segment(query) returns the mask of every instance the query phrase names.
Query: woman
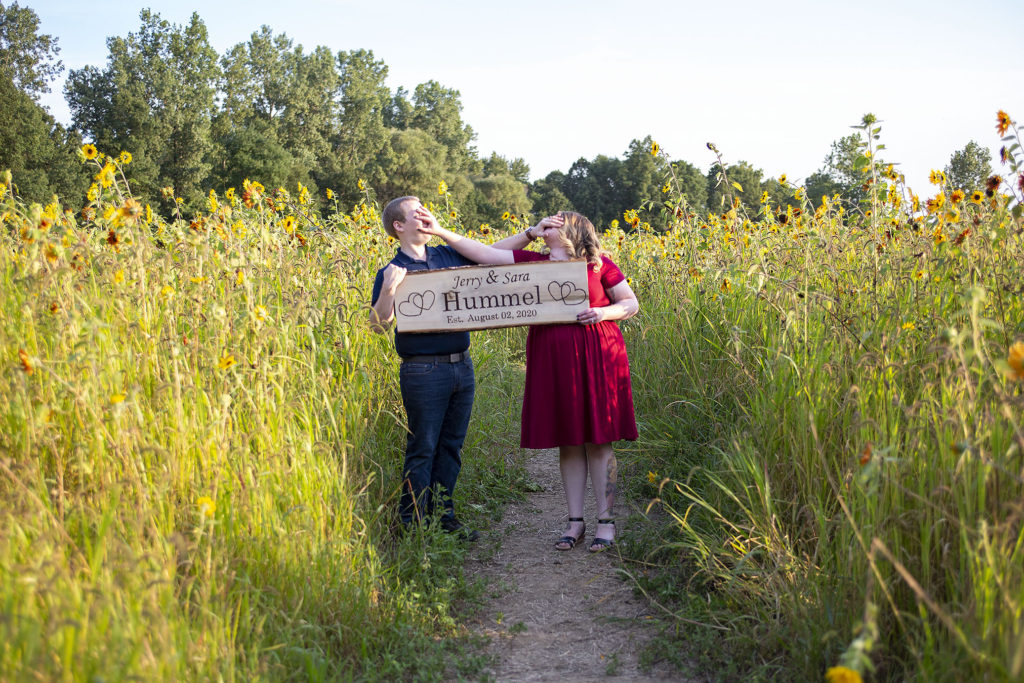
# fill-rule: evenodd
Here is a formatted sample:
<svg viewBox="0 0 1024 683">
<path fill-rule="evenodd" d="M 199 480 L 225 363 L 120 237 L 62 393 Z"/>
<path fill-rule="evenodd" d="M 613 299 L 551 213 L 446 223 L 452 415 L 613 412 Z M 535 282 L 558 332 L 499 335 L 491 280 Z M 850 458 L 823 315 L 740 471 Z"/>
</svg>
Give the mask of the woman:
<svg viewBox="0 0 1024 683">
<path fill-rule="evenodd" d="M 600 552 L 614 546 L 615 529 L 613 511 L 618 470 L 612 443 L 618 439 L 637 439 L 628 362 L 624 341 L 615 321 L 630 318 L 640 309 L 635 295 L 618 267 L 601 252 L 595 227 L 586 217 L 572 211 L 545 218 L 523 233 L 524 245 L 540 236 L 548 248 L 548 254 L 519 250 L 496 249 L 441 228 L 427 210 L 422 208 L 422 231 L 438 235 L 465 257 L 482 264 L 502 264 L 546 260 L 560 261 L 583 257 L 588 263 L 589 308 L 577 315 L 578 324 L 532 326 L 528 332 L 526 381 L 522 414 L 521 447 L 537 449 L 558 447 L 569 516 L 567 530 L 554 546 L 559 550 L 570 550 L 582 540 L 586 529 L 583 514 L 588 471 L 597 503 L 597 527 L 589 551 Z"/>
</svg>

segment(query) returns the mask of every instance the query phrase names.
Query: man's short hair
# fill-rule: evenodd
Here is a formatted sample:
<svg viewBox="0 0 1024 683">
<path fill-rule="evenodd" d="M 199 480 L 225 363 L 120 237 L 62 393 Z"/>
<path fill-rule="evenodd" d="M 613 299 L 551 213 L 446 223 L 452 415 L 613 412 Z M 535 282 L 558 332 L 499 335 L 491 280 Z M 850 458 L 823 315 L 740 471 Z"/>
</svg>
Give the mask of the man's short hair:
<svg viewBox="0 0 1024 683">
<path fill-rule="evenodd" d="M 393 199 L 385 206 L 382 217 L 383 228 L 389 236 L 397 239 L 397 234 L 394 228 L 394 221 L 404 222 L 406 218 L 406 212 L 402 207 L 403 203 L 412 200 L 419 201 L 419 198 L 415 196 L 404 196 Z"/>
</svg>

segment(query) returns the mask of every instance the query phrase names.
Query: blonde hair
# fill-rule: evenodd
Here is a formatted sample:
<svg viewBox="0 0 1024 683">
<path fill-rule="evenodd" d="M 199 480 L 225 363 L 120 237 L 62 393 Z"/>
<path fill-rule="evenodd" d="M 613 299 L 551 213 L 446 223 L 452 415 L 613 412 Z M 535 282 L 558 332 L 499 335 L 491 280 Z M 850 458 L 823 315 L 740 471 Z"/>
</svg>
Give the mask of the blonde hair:
<svg viewBox="0 0 1024 683">
<path fill-rule="evenodd" d="M 564 211 L 559 213 L 564 219 L 564 223 L 559 232 L 559 240 L 573 258 L 585 258 L 589 265 L 593 266 L 595 271 L 600 269 L 602 263 L 601 257 L 604 253 L 600 247 L 596 229 L 590 220 L 581 214 L 570 211 Z"/>
</svg>

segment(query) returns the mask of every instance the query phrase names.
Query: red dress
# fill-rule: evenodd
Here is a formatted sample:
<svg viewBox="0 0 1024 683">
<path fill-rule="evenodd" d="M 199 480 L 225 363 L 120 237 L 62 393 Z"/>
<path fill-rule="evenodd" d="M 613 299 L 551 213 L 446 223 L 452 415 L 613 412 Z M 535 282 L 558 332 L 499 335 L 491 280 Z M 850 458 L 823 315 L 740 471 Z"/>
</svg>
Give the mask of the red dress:
<svg viewBox="0 0 1024 683">
<path fill-rule="evenodd" d="M 600 444 L 623 439 L 634 440 L 638 437 L 633 404 L 628 358 L 622 334 L 615 321 L 603 321 L 594 325 L 583 325 L 576 323 L 531 326 L 528 333 L 525 389 L 521 425 L 521 447 L 537 449 L 593 443 Z M 607 257 L 602 256 L 602 266 L 599 272 L 588 266 L 589 301 L 591 307 L 607 306 L 612 303 L 607 291 L 625 279 L 619 268 Z M 515 262 L 550 260 L 548 256 L 530 251 L 515 250 Z"/>
</svg>

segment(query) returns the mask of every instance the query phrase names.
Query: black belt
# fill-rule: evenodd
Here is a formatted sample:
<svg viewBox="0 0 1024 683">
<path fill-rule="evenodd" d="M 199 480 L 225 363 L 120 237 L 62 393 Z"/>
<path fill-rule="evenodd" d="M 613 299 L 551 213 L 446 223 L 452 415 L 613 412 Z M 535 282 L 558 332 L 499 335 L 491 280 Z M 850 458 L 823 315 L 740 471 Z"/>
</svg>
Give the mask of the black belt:
<svg viewBox="0 0 1024 683">
<path fill-rule="evenodd" d="M 402 362 L 429 363 L 437 362 L 442 363 L 456 363 L 461 362 L 469 357 L 469 352 L 462 352 L 458 353 L 439 355 L 421 355 L 402 357 Z"/>
</svg>

